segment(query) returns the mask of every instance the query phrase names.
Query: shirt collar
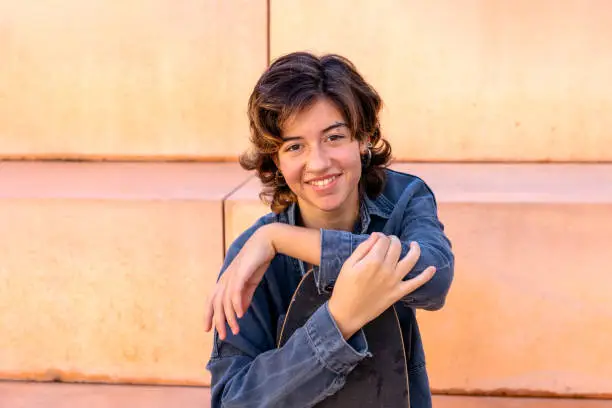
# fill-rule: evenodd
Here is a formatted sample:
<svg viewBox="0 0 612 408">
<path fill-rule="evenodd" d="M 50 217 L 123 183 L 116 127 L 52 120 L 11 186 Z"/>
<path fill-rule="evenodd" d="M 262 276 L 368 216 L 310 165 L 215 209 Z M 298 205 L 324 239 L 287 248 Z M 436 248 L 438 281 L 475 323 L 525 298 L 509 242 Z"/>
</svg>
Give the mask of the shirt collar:
<svg viewBox="0 0 612 408">
<path fill-rule="evenodd" d="M 360 216 L 358 221 L 355 226 L 355 233 L 366 233 L 369 227 L 371 220 L 371 216 L 374 215 L 385 219 L 389 218 L 393 210 L 393 205 L 382 193 L 373 199 L 364 194 L 361 201 L 360 208 Z M 292 203 L 284 214 L 287 217 L 285 221 L 290 225 L 296 225 L 298 208 L 296 203 Z"/>
<path fill-rule="evenodd" d="M 360 203 L 360 218 L 354 229 L 353 233 L 363 234 L 367 233 L 370 225 L 372 215 L 387 219 L 390 217 L 393 207 L 384 196 L 380 195 L 376 199 L 371 199 L 365 194 L 364 194 Z"/>
<path fill-rule="evenodd" d="M 383 194 L 379 194 L 376 198 L 372 199 L 365 194 L 364 193 L 362 200 L 362 206 L 366 207 L 367 212 L 371 215 L 376 215 L 383 218 L 388 219 L 393 211 L 393 205 Z"/>
<path fill-rule="evenodd" d="M 296 220 L 297 212 L 296 214 L 297 208 L 297 203 L 293 202 L 295 203 L 290 204 L 286 212 L 287 218 L 287 224 L 295 226 L 296 224 Z"/>
</svg>

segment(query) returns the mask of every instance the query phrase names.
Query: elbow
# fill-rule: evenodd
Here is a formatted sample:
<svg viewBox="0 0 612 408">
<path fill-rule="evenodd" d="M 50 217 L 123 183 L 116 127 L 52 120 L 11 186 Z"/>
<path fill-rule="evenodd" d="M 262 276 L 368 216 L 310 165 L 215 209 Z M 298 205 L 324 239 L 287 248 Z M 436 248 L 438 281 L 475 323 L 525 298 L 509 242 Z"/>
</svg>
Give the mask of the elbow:
<svg viewBox="0 0 612 408">
<path fill-rule="evenodd" d="M 424 286 L 430 285 L 430 295 L 428 299 L 427 305 L 423 307 L 424 310 L 431 311 L 436 311 L 442 309 L 446 302 L 446 298 L 450 289 L 453 278 L 453 263 L 451 262 L 446 265 L 436 270 L 436 272 L 430 281 Z"/>
<path fill-rule="evenodd" d="M 454 277 L 454 255 L 450 247 L 449 241 L 447 245 L 442 245 L 437 248 L 437 251 L 431 251 L 430 255 L 436 254 L 436 256 L 429 256 L 430 260 L 430 264 L 436 266 L 436 272 L 428 283 L 424 286 L 428 294 L 425 304 L 422 308 L 428 311 L 436 311 L 443 308 Z"/>
<path fill-rule="evenodd" d="M 401 300 L 410 307 L 419 308 L 429 311 L 436 311 L 442 309 L 446 302 L 446 298 L 452 282 L 454 274 L 454 262 L 451 261 L 445 265 L 436 267 L 436 271 L 430 281 L 403 299 Z"/>
<path fill-rule="evenodd" d="M 442 294 L 435 298 L 430 299 L 429 303 L 425 306 L 424 305 L 423 310 L 430 311 L 436 311 L 441 310 L 444 306 L 446 302 L 446 294 Z"/>
</svg>

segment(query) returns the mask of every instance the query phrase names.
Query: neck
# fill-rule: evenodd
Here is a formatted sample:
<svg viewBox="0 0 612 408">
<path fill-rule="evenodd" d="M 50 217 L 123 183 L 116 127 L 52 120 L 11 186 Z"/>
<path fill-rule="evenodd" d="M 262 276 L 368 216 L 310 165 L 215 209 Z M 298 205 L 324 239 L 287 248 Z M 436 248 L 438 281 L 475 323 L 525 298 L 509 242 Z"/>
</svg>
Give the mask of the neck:
<svg viewBox="0 0 612 408">
<path fill-rule="evenodd" d="M 298 203 L 300 208 L 301 223 L 305 227 L 315 229 L 324 229 L 348 231 L 353 231 L 354 226 L 359 216 L 359 199 L 357 196 L 351 203 L 350 207 L 345 206 L 333 211 L 323 211 L 303 203 Z"/>
</svg>

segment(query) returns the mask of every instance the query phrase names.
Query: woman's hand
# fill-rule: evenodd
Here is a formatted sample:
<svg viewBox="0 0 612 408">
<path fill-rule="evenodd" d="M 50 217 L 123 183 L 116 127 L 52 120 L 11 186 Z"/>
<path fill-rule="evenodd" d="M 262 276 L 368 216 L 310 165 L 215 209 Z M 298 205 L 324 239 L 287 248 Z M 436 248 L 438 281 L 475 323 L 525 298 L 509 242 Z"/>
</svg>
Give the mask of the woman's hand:
<svg viewBox="0 0 612 408">
<path fill-rule="evenodd" d="M 234 334 L 240 332 L 236 317 L 241 318 L 251 302 L 255 291 L 262 279 L 264 274 L 277 252 L 274 245 L 267 225 L 260 228 L 248 239 L 243 247 L 221 276 L 206 303 L 205 322 L 205 331 L 211 331 L 213 322 L 221 339 L 226 338 L 226 327 L 226 321 Z"/>
<path fill-rule="evenodd" d="M 366 324 L 377 317 L 389 307 L 421 286 L 431 279 L 435 271 L 434 267 L 430 266 L 414 278 L 404 281 L 405 276 L 410 272 L 417 262 L 420 256 L 420 248 L 416 242 L 411 243 L 409 253 L 400 261 L 401 245 L 400 239 L 394 236 L 389 237 L 379 233 L 373 233 L 367 240 L 360 244 L 344 264 L 336 282 L 329 303 L 329 310 L 345 339 L 349 338 Z"/>
</svg>

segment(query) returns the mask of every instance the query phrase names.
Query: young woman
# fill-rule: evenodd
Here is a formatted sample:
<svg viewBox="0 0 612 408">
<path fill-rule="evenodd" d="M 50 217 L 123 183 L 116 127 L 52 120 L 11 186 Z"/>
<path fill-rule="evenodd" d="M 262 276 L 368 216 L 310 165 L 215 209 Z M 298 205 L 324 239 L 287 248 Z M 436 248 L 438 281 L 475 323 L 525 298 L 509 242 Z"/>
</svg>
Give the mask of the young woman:
<svg viewBox="0 0 612 408">
<path fill-rule="evenodd" d="M 381 99 L 347 59 L 336 55 L 315 56 L 308 53 L 293 53 L 277 59 L 259 79 L 249 100 L 252 149 L 241 157 L 241 165 L 248 170 L 255 170 L 264 187 L 261 197 L 270 205 L 273 212 L 261 218 L 235 241 L 229 249 L 217 284 L 208 301 L 205 322 L 206 330 L 215 329 L 213 352 L 207 368 L 212 372 L 212 407 L 309 407 L 341 389 L 348 373 L 364 358 L 369 358 L 367 339 L 361 328 L 392 305 L 396 306 L 409 358 L 409 383 L 412 408 L 431 407 L 431 400 L 423 347 L 415 317 L 415 308 L 434 310 L 442 308 L 453 277 L 454 259 L 450 243 L 437 216 L 436 202 L 430 190 L 420 178 L 386 169 L 392 155 L 389 143 L 381 137 L 379 122 Z M 312 267 L 319 290 L 331 291 L 331 298 L 280 348 L 276 348 L 276 339 L 293 294 L 303 275 Z"/>
</svg>

